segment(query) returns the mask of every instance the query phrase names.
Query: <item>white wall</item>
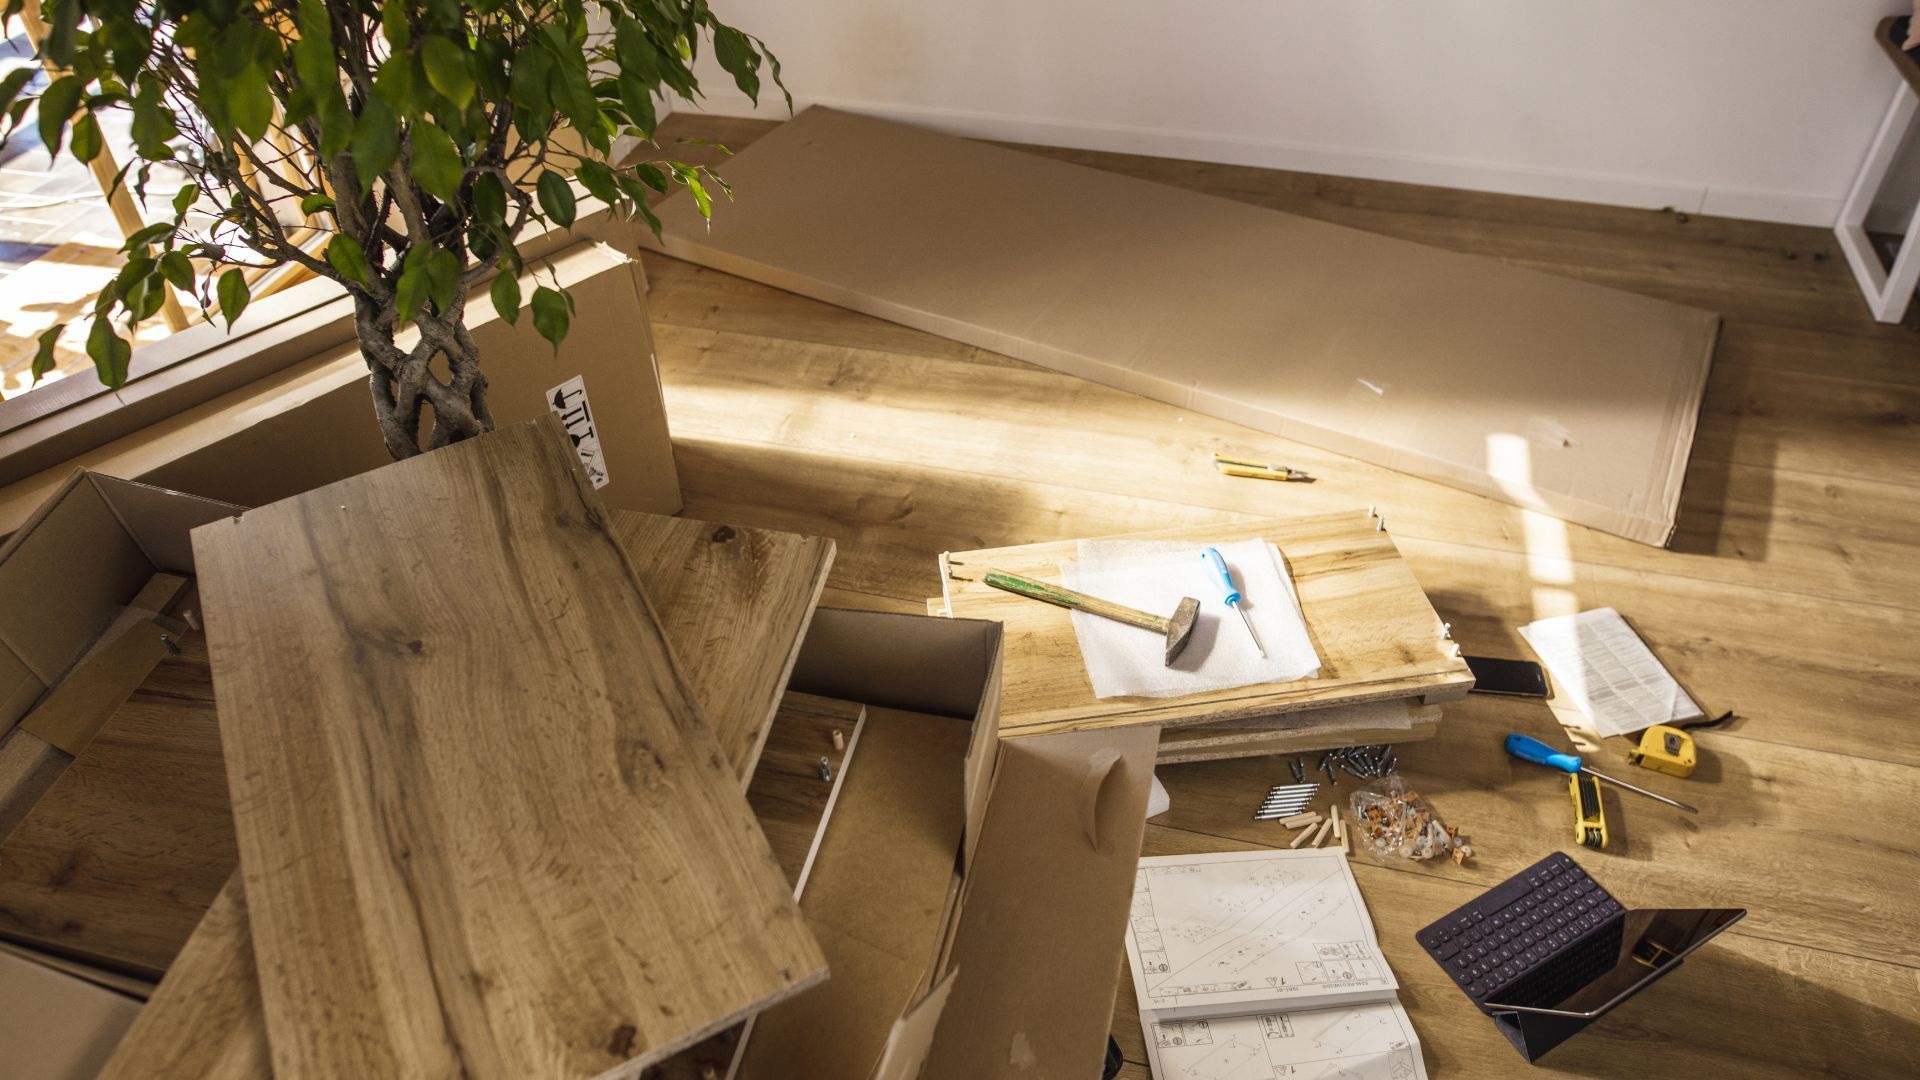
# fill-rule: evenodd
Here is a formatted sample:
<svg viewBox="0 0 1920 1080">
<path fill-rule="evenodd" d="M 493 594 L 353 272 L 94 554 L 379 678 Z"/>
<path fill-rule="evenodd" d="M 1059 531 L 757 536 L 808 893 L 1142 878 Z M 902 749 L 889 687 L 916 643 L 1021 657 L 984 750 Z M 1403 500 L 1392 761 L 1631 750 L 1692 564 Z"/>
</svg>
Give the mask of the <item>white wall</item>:
<svg viewBox="0 0 1920 1080">
<path fill-rule="evenodd" d="M 1812 224 L 1831 224 L 1898 78 L 1870 36 L 1877 17 L 1902 9 L 1899 0 L 813 0 L 715 0 L 721 17 L 766 40 L 781 57 L 798 106 L 818 102 L 979 136 Z M 701 71 L 709 96 L 695 108 L 734 116 L 754 112 L 721 71 Z M 765 94 L 759 116 L 784 116 L 784 108 Z"/>
</svg>

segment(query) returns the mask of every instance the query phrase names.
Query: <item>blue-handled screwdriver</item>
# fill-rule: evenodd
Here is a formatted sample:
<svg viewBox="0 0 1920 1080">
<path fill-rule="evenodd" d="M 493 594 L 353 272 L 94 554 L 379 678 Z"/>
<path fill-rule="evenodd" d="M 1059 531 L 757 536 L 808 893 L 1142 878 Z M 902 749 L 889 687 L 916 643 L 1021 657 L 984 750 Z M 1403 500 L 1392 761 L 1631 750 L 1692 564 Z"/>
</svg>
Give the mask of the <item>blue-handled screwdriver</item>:
<svg viewBox="0 0 1920 1080">
<path fill-rule="evenodd" d="M 1230 572 L 1224 559 L 1215 547 L 1207 547 L 1202 554 L 1202 558 L 1209 564 L 1220 584 L 1225 590 L 1224 602 L 1240 614 L 1252 640 L 1263 658 L 1267 655 L 1248 614 L 1241 604 L 1242 595 L 1235 586 Z"/>
<path fill-rule="evenodd" d="M 1579 756 L 1555 751 L 1552 747 L 1536 739 L 1518 734 L 1508 734 L 1505 739 L 1505 748 L 1510 754 L 1523 760 L 1552 767 L 1569 774 L 1583 774 L 1692 813 L 1699 813 L 1695 807 L 1597 772 L 1584 766 Z"/>
</svg>

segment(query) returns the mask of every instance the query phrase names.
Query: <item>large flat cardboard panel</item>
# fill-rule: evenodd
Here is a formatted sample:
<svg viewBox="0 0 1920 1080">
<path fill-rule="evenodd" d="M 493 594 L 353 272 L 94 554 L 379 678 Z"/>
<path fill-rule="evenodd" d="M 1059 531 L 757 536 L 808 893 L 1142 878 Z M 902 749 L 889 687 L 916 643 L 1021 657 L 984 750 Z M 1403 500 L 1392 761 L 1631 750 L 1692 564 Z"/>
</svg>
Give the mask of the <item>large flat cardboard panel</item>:
<svg viewBox="0 0 1920 1080">
<path fill-rule="evenodd" d="M 1117 731 L 1083 732 L 1011 741 L 1001 753 L 981 846 L 965 887 L 950 964 L 957 977 L 927 1060 L 925 1080 L 1007 1076 L 1064 1077 L 1083 1074 L 1100 1062 L 1120 973 L 1119 953 L 1143 831 L 1157 733 L 1151 727 Z"/>
<path fill-rule="evenodd" d="M 0 1061 L 9 1080 L 92 1080 L 139 1010 L 137 1001 L 11 954 L 0 953 Z"/>
<path fill-rule="evenodd" d="M 806 295 L 1650 543 L 1669 539 L 1719 320 L 1711 313 L 1470 256 L 816 106 L 728 161 L 728 179 L 749 197 L 709 226 L 682 195 L 661 204 L 665 252 Z"/>
<path fill-rule="evenodd" d="M 262 999 L 276 1076 L 398 1075 L 549 1076 L 627 1074 L 825 977 L 825 964 L 753 819 L 559 421 L 548 416 L 195 530 L 194 542 Z M 433 552 L 431 563 L 400 570 L 388 562 L 393 552 Z"/>
<path fill-rule="evenodd" d="M 946 554 L 946 608 L 956 617 L 997 620 L 1007 627 L 1000 732 L 1010 737 L 1057 731 L 1142 724 L 1186 725 L 1274 716 L 1333 705 L 1394 698 L 1458 696 L 1472 685 L 1472 675 L 1390 536 L 1369 513 L 1352 512 L 1130 534 L 1126 539 L 1191 541 L 1197 546 L 1263 538 L 1279 547 L 1288 564 L 1308 629 L 1323 664 L 1315 678 L 1164 698 L 1094 698 L 1068 611 L 993 588 L 976 579 L 990 567 L 1042 580 L 1058 580 L 1059 564 L 1076 559 L 1075 540 Z"/>
<path fill-rule="evenodd" d="M 187 408 L 0 489 L 0 533 L 16 530 L 77 466 L 242 505 L 263 505 L 390 462 L 373 423 L 364 361 L 351 341 L 350 309 L 330 316 L 344 329 L 337 344 L 200 404 Z M 486 359 L 492 411 L 502 426 L 549 413 L 551 391 L 578 374 L 584 381 L 611 481 L 598 494 L 612 507 L 671 514 L 681 506 L 644 299 L 644 280 L 638 261 L 597 243 L 570 246 L 552 258 L 553 271 L 573 291 L 579 311 L 558 354 L 535 331 L 526 312 L 513 326 L 499 319 L 482 290 L 469 297 L 470 328 Z M 532 296 L 531 279 L 522 292 Z"/>
</svg>

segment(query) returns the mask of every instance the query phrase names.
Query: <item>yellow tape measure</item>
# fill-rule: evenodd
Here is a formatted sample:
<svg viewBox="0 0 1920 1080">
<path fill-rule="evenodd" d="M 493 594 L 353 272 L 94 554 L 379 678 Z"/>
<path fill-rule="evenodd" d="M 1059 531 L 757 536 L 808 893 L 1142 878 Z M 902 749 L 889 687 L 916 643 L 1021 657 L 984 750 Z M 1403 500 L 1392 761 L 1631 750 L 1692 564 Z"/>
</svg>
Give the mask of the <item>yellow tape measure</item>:
<svg viewBox="0 0 1920 1080">
<path fill-rule="evenodd" d="M 1684 778 L 1694 773 L 1697 761 L 1696 743 L 1689 733 L 1677 727 L 1665 725 L 1656 725 L 1643 730 L 1637 750 L 1628 754 L 1628 762 L 1652 770 Z"/>
</svg>

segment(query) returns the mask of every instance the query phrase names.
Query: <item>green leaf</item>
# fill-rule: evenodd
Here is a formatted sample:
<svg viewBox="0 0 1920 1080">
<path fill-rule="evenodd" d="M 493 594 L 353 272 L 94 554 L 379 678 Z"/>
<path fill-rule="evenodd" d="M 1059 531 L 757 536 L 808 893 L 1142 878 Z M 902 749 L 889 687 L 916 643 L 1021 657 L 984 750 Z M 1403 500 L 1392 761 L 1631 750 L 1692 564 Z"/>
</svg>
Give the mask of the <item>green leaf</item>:
<svg viewBox="0 0 1920 1080">
<path fill-rule="evenodd" d="M 397 0 L 386 0 L 382 8 L 382 31 L 387 40 L 396 51 L 405 49 L 410 39 L 410 28 L 406 19 L 407 5 Z"/>
<path fill-rule="evenodd" d="M 131 356 L 131 345 L 114 332 L 109 321 L 103 315 L 96 317 L 90 330 L 87 345 L 87 353 L 94 362 L 97 374 L 101 382 L 111 388 L 118 388 L 125 384 Z"/>
<path fill-rule="evenodd" d="M 331 239 L 325 252 L 326 261 L 347 280 L 364 287 L 368 284 L 368 270 L 363 249 L 351 236 L 341 233 Z"/>
<path fill-rule="evenodd" d="M 303 197 L 300 202 L 300 210 L 303 216 L 311 216 L 323 210 L 331 210 L 336 206 L 334 198 L 323 193 L 314 193 Z"/>
<path fill-rule="evenodd" d="M 167 281 L 183 291 L 191 292 L 194 285 L 194 269 L 190 259 L 182 250 L 171 250 L 163 254 L 159 261 L 159 270 Z"/>
<path fill-rule="evenodd" d="M 220 311 L 230 329 L 250 302 L 250 289 L 240 268 L 231 268 L 221 275 L 217 284 L 217 295 Z"/>
<path fill-rule="evenodd" d="M 657 116 L 652 97 L 652 88 L 644 80 L 623 69 L 618 79 L 618 86 L 621 103 L 627 112 L 630 123 L 639 130 L 644 138 L 652 139 L 657 127 Z"/>
<path fill-rule="evenodd" d="M 58 322 L 38 336 L 38 347 L 32 363 L 31 372 L 35 384 L 56 366 L 55 347 L 67 324 Z"/>
<path fill-rule="evenodd" d="M 396 301 L 398 313 L 402 320 L 413 320 L 424 305 L 428 293 L 430 248 L 427 244 L 411 248 L 402 264 L 402 271 L 396 283 Z"/>
<path fill-rule="evenodd" d="M 604 163 L 591 160 L 582 160 L 575 171 L 575 176 L 593 196 L 609 206 L 617 206 L 620 201 L 620 193 L 611 171 Z"/>
<path fill-rule="evenodd" d="M 274 101 L 263 70 L 257 66 L 249 64 L 232 80 L 225 85 L 227 117 L 232 126 L 249 140 L 257 141 L 264 136 L 272 120 Z"/>
<path fill-rule="evenodd" d="M 144 77 L 139 80 L 132 104 L 131 134 L 139 154 L 150 160 L 163 160 L 173 157 L 167 142 L 180 135 L 174 117 L 164 102 L 162 84 L 156 78 Z"/>
<path fill-rule="evenodd" d="M 723 69 L 734 76 L 735 84 L 756 104 L 759 85 L 758 70 L 760 63 L 760 56 L 746 36 L 738 30 L 725 26 L 719 26 L 713 32 L 715 58 Z"/>
<path fill-rule="evenodd" d="M 465 167 L 459 151 L 446 133 L 432 123 L 422 120 L 415 122 L 411 130 L 411 157 L 409 162 L 414 178 L 424 190 L 443 201 L 450 201 L 458 189 Z"/>
<path fill-rule="evenodd" d="M 152 244 L 174 233 L 175 225 L 170 222 L 160 222 L 143 227 L 127 239 L 123 246 L 123 250 L 132 251 Z"/>
<path fill-rule="evenodd" d="M 368 96 L 362 112 L 356 121 L 350 147 L 363 192 L 371 192 L 375 179 L 386 172 L 398 158 L 400 147 L 398 122 L 392 110 L 378 94 Z"/>
<path fill-rule="evenodd" d="M 201 196 L 201 191 L 197 184 L 188 183 L 176 192 L 172 202 L 176 217 L 183 216 L 193 204 Z"/>
<path fill-rule="evenodd" d="M 570 320 L 568 302 L 562 293 L 545 286 L 538 286 L 535 291 L 531 303 L 535 327 L 539 334 L 551 343 L 557 352 L 558 345 L 568 335 Z"/>
<path fill-rule="evenodd" d="M 475 219 L 484 224 L 499 228 L 505 228 L 506 204 L 504 189 L 498 177 L 492 173 L 483 173 L 475 177 L 471 190 L 471 199 Z"/>
<path fill-rule="evenodd" d="M 0 111 L 11 105 L 20 92 L 40 69 L 38 65 L 24 64 L 8 72 L 4 78 L 0 78 Z"/>
<path fill-rule="evenodd" d="M 43 54 L 61 67 L 72 67 L 75 57 L 75 48 L 79 24 L 83 15 L 83 6 L 80 0 L 50 0 L 43 6 L 43 15 L 48 25 L 42 49 Z"/>
<path fill-rule="evenodd" d="M 460 109 L 465 109 L 472 99 L 475 89 L 467 52 L 453 41 L 441 36 L 432 36 L 424 39 L 421 45 L 421 56 L 430 85 Z"/>
<path fill-rule="evenodd" d="M 663 173 L 654 165 L 647 163 L 642 163 L 634 167 L 633 173 L 644 184 L 655 191 L 663 194 L 668 191 L 669 185 Z"/>
<path fill-rule="evenodd" d="M 495 309 L 502 319 L 510 325 L 516 324 L 521 309 L 521 290 L 516 276 L 510 269 L 503 267 L 494 279 L 490 287 L 490 296 Z"/>
<path fill-rule="evenodd" d="M 427 261 L 428 293 L 437 311 L 446 312 L 452 305 L 458 285 L 459 266 L 458 259 L 452 251 L 436 247 L 429 255 Z"/>
<path fill-rule="evenodd" d="M 97 120 L 91 112 L 82 112 L 73 124 L 70 137 L 70 148 L 75 158 L 82 162 L 90 162 L 101 153 L 103 145 L 103 136 Z"/>
<path fill-rule="evenodd" d="M 53 157 L 57 158 L 67 125 L 77 109 L 83 86 L 74 75 L 66 75 L 54 81 L 38 98 L 38 124 L 43 143 Z M 77 6 L 77 0 L 67 0 L 66 6 Z"/>
<path fill-rule="evenodd" d="M 575 219 L 575 199 L 570 185 L 562 175 L 552 170 L 543 171 L 537 183 L 537 196 L 542 209 L 550 219 L 563 227 L 571 227 Z"/>
<path fill-rule="evenodd" d="M 534 47 L 525 50 L 516 57 L 511 69 L 509 93 L 510 100 L 524 115 L 524 124 L 520 123 L 522 117 L 516 117 L 516 124 L 529 137 L 544 134 L 551 125 L 554 111 L 550 76 L 554 61 L 545 49 Z"/>
</svg>

